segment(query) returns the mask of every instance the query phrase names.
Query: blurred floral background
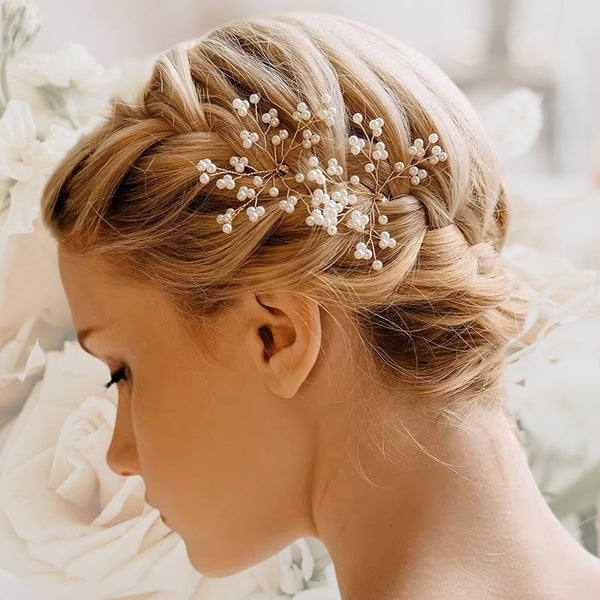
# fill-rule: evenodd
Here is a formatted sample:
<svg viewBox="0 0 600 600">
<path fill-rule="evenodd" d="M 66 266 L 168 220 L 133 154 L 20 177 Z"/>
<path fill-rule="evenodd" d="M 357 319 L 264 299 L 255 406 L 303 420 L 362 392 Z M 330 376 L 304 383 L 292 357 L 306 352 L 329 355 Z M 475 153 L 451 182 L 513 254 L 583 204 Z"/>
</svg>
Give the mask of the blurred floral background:
<svg viewBox="0 0 600 600">
<path fill-rule="evenodd" d="M 9 0 L 2 5 L 0 77 L 0 597 L 52 599 L 112 598 L 223 600 L 281 598 L 322 600 L 339 598 L 334 570 L 324 545 L 312 538 L 301 538 L 274 557 L 233 577 L 213 580 L 196 572 L 189 564 L 182 539 L 162 523 L 157 510 L 145 504 L 142 477 L 119 477 L 107 467 L 105 456 L 115 422 L 116 394 L 100 385 L 109 377 L 106 366 L 83 351 L 76 341 L 58 272 L 55 244 L 39 223 L 39 197 L 49 172 L 81 134 L 93 127 L 111 94 L 132 98 L 148 77 L 156 56 L 173 44 L 194 39 L 221 23 L 253 14 L 302 9 L 333 12 L 366 22 L 407 42 L 437 62 L 472 100 L 503 159 L 512 189 L 513 217 L 503 258 L 516 275 L 526 281 L 534 303 L 523 335 L 511 342 L 506 376 L 510 401 L 532 472 L 551 509 L 575 538 L 593 554 L 599 555 L 600 457 L 600 111 L 596 110 L 600 91 L 600 3 L 594 0 L 455 0 L 438 4 L 350 0 L 193 2 L 189 0 L 78 0 Z"/>
</svg>

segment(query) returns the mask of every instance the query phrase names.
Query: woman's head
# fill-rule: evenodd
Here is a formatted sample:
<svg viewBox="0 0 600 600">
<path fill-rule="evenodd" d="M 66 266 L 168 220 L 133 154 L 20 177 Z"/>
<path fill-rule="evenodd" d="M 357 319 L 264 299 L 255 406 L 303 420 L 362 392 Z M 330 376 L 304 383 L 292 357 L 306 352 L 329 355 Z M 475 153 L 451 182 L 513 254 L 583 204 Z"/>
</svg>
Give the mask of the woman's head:
<svg viewBox="0 0 600 600">
<path fill-rule="evenodd" d="M 459 420 L 462 413 L 475 406 L 503 406 L 502 375 L 507 341 L 516 335 L 526 309 L 499 259 L 508 223 L 507 194 L 500 167 L 473 109 L 455 85 L 424 56 L 384 33 L 345 18 L 323 13 L 286 13 L 231 22 L 208 33 L 198 41 L 169 49 L 158 61 L 136 104 L 115 99 L 109 118 L 73 148 L 52 175 L 43 194 L 43 220 L 60 242 L 61 271 L 77 330 L 101 321 L 113 331 L 95 343 L 104 356 L 130 357 L 132 381 L 120 386 L 118 418 L 109 457 L 122 472 L 139 470 L 146 481 L 150 501 L 177 512 L 173 525 L 185 535 L 196 511 L 204 515 L 196 530 L 209 532 L 199 544 L 209 554 L 248 564 L 260 554 L 245 555 L 238 536 L 241 529 L 265 557 L 282 542 L 281 529 L 294 521 L 283 537 L 309 531 L 307 523 L 292 519 L 306 503 L 312 469 L 325 443 L 344 445 L 343 439 L 326 433 L 357 426 L 379 445 L 397 443 L 398 423 L 389 412 Z M 317 132 L 322 141 L 311 151 L 325 162 L 334 156 L 346 171 L 356 171 L 357 159 L 348 149 L 347 137 L 354 132 L 351 115 L 360 111 L 367 120 L 382 116 L 389 165 L 407 160 L 411 140 L 436 132 L 449 157 L 441 168 L 430 168 L 426 182 L 414 188 L 406 179 L 395 179 L 385 187 L 387 228 L 398 244 L 386 250 L 384 269 L 376 272 L 352 255 L 360 234 L 350 229 L 338 236 L 307 228 L 303 211 L 281 212 L 278 198 L 261 197 L 267 213 L 257 224 L 238 216 L 233 234 L 224 234 L 214 218 L 236 203 L 236 191 L 200 183 L 196 164 L 205 157 L 226 168 L 232 155 L 246 155 L 255 168 L 270 169 L 273 163 L 260 149 L 242 147 L 242 120 L 231 107 L 233 99 L 257 92 L 268 107 L 277 105 L 281 128 L 294 129 L 292 114 L 300 101 L 313 109 L 326 92 L 341 119 Z M 240 554 L 216 545 L 217 536 L 226 532 L 220 514 L 240 514 L 232 524 Z M 286 162 L 293 172 L 307 172 L 307 154 L 291 153 Z M 197 493 L 172 494 L 187 478 L 195 480 Z M 371 198 L 367 177 L 354 191 L 361 202 Z M 198 568 L 208 574 L 219 571 L 198 558 Z"/>
</svg>

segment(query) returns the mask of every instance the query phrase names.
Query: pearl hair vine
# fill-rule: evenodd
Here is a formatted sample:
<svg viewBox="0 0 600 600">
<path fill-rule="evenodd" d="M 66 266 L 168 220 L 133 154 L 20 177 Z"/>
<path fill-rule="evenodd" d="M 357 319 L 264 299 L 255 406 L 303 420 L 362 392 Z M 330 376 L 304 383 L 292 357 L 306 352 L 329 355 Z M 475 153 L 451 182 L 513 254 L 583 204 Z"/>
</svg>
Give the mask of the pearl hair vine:
<svg viewBox="0 0 600 600">
<path fill-rule="evenodd" d="M 288 153 L 302 146 L 301 152 L 319 145 L 321 136 L 310 128 L 320 120 L 332 128 L 336 122 L 337 110 L 331 103 L 331 95 L 323 94 L 315 117 L 304 102 L 299 102 L 291 118 L 298 123 L 292 136 L 287 129 L 280 128 L 279 110 L 274 107 L 258 116 L 259 93 L 252 93 L 247 100 L 235 98 L 231 104 L 240 117 L 246 117 L 252 103 L 260 132 L 243 129 L 239 132 L 243 148 L 256 146 L 266 153 L 269 136 L 273 149 L 271 156 L 275 168 L 267 170 L 254 170 L 246 156 L 231 156 L 229 162 L 233 169 L 219 167 L 209 158 L 200 159 L 195 167 L 200 171 L 199 182 L 205 186 L 213 175 L 217 175 L 216 188 L 234 190 L 237 178 L 252 176 L 252 185 L 243 185 L 238 188 L 237 199 L 243 204 L 215 217 L 223 232 L 229 234 L 233 231 L 232 221 L 239 212 L 245 209 L 249 220 L 257 223 L 265 214 L 265 207 L 256 203 L 266 189 L 271 198 L 286 196 L 280 199 L 278 205 L 281 210 L 291 214 L 300 199 L 310 213 L 305 220 L 307 227 L 319 226 L 325 228 L 328 234 L 335 235 L 341 222 L 349 215 L 344 224 L 349 228 L 363 233 L 369 225 L 367 242 L 358 242 L 353 256 L 357 259 L 372 259 L 372 268 L 379 271 L 383 265 L 376 255 L 374 237 L 379 237 L 379 248 L 394 248 L 396 241 L 387 230 L 377 232 L 372 225 L 377 214 L 377 223 L 387 225 L 388 217 L 381 213 L 380 206 L 391 199 L 380 191 L 393 179 L 401 177 L 409 178 L 411 185 L 418 186 L 428 174 L 422 163 L 436 164 L 447 160 L 447 154 L 438 144 L 438 134 L 430 133 L 426 144 L 422 138 L 416 138 L 408 149 L 409 163 L 395 162 L 391 173 L 384 181 L 379 182 L 378 168 L 381 161 L 388 159 L 388 152 L 383 141 L 374 141 L 382 135 L 384 120 L 380 117 L 371 119 L 368 124 L 371 134 L 367 133 L 363 125 L 364 115 L 356 112 L 351 121 L 361 128 L 364 136 L 351 135 L 347 139 L 351 154 L 365 156 L 364 172 L 373 179 L 369 184 L 375 188 L 371 195 L 371 206 L 367 213 L 355 207 L 359 199 L 351 190 L 362 182 L 359 174 L 352 174 L 347 180 L 343 176 L 343 168 L 335 157 L 329 158 L 326 167 L 321 165 L 319 157 L 313 154 L 309 157 L 307 173 L 292 173 L 285 161 Z M 317 188 L 312 190 L 307 181 L 315 182 Z M 327 183 L 336 189 L 329 193 Z M 297 184 L 304 184 L 305 189 L 300 190 Z M 261 122 L 267 125 L 266 129 L 260 126 Z M 302 139 L 294 143 L 300 134 Z"/>
</svg>

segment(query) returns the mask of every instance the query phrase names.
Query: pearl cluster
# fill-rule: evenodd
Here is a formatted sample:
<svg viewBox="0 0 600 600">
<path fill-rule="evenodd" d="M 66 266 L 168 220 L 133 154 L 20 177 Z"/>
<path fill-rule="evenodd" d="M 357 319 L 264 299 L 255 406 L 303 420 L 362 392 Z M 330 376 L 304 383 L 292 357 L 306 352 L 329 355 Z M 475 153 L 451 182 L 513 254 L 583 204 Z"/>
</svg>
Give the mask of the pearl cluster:
<svg viewBox="0 0 600 600">
<path fill-rule="evenodd" d="M 205 186 L 214 174 L 219 174 L 216 185 L 219 189 L 234 190 L 239 177 L 252 177 L 252 184 L 241 185 L 237 192 L 237 199 L 244 204 L 236 209 L 230 208 L 215 218 L 224 233 L 232 233 L 232 220 L 244 208 L 250 222 L 258 222 L 265 214 L 265 207 L 257 204 L 258 198 L 264 196 L 264 190 L 273 199 L 285 194 L 278 202 L 278 208 L 287 213 L 293 213 L 300 200 L 309 212 L 305 220 L 307 226 L 323 227 L 329 235 L 335 235 L 342 220 L 349 229 L 361 232 L 369 231 L 368 241 L 357 242 L 354 254 L 355 259 L 372 260 L 372 269 L 379 270 L 383 265 L 376 255 L 374 236 L 379 238 L 378 247 L 383 249 L 396 247 L 396 241 L 387 230 L 377 232 L 373 226 L 376 217 L 378 225 L 387 225 L 388 219 L 379 209 L 390 200 L 381 191 L 392 179 L 400 177 L 408 178 L 412 186 L 418 186 L 429 174 L 420 162 L 427 162 L 433 165 L 447 160 L 447 154 L 437 143 L 440 137 L 435 133 L 429 134 L 427 146 L 422 138 L 415 138 L 407 151 L 410 157 L 408 165 L 401 161 L 394 162 L 392 174 L 380 183 L 377 171 L 380 162 L 390 158 L 383 140 L 374 140 L 382 135 L 385 120 L 379 116 L 368 121 L 369 134 L 363 126 L 364 116 L 358 112 L 352 115 L 352 122 L 361 128 L 364 136 L 352 135 L 347 138 L 351 154 L 365 156 L 364 171 L 367 175 L 352 174 L 348 179 L 344 178 L 344 169 L 335 157 L 328 158 L 326 167 L 314 152 L 322 139 L 316 126 L 320 120 L 330 127 L 336 124 L 337 108 L 331 105 L 331 96 L 325 92 L 320 99 L 321 104 L 313 114 L 305 102 L 299 102 L 290 118 L 298 123 L 293 134 L 280 126 L 279 110 L 273 107 L 259 115 L 260 94 L 252 93 L 247 100 L 236 98 L 231 103 L 239 117 L 246 117 L 252 104 L 259 131 L 241 130 L 240 137 L 243 148 L 248 149 L 255 145 L 271 156 L 274 165 L 272 169 L 260 171 L 251 167 L 248 157 L 233 155 L 229 160 L 232 170 L 217 167 L 210 158 L 204 158 L 197 162 L 200 183 Z M 305 170 L 292 173 L 285 160 L 289 151 L 299 147 L 313 152 L 308 158 Z M 361 183 L 361 178 L 368 178 L 369 188 L 375 187 L 368 210 L 356 206 L 358 199 L 353 188 Z M 266 132 L 259 123 L 267 125 Z"/>
</svg>

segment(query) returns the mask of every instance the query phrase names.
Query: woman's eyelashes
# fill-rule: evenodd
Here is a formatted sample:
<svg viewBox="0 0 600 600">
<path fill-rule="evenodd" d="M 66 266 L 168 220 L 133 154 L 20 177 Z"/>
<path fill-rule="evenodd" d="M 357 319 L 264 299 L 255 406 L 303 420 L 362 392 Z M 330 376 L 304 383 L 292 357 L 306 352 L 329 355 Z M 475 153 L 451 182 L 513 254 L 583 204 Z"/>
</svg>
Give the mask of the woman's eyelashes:
<svg viewBox="0 0 600 600">
<path fill-rule="evenodd" d="M 122 380 L 126 381 L 127 379 L 125 371 L 126 371 L 126 367 L 123 367 L 114 373 L 111 373 L 111 378 L 109 382 L 103 385 L 107 389 L 114 383 L 116 383 Z"/>
</svg>

